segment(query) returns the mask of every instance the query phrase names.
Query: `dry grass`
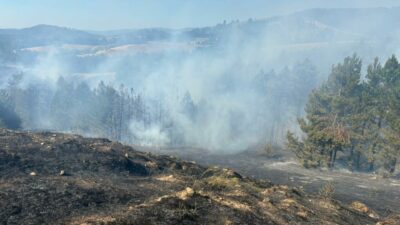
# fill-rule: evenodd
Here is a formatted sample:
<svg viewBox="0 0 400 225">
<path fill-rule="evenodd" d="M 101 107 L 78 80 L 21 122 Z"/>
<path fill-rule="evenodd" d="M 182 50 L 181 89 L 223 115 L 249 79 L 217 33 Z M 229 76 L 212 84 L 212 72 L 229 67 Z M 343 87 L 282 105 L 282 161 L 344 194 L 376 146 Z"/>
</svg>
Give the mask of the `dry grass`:
<svg viewBox="0 0 400 225">
<path fill-rule="evenodd" d="M 334 192 L 335 192 L 333 183 L 330 181 L 328 181 L 319 191 L 319 195 L 326 200 L 329 200 L 333 198 Z"/>
<path fill-rule="evenodd" d="M 232 208 L 237 210 L 251 212 L 252 210 L 250 206 L 246 204 L 240 202 L 236 200 L 225 197 L 222 197 L 213 195 L 209 195 L 210 198 L 214 201 L 218 203 L 227 207 Z"/>
<path fill-rule="evenodd" d="M 116 222 L 116 220 L 114 217 L 102 215 L 89 215 L 91 216 L 87 216 L 74 219 L 67 225 L 84 225 L 101 224 L 111 224 Z"/>
<path fill-rule="evenodd" d="M 213 176 L 206 179 L 206 183 L 212 187 L 214 189 L 222 190 L 225 189 L 232 189 L 240 187 L 240 182 L 239 178 L 234 177 L 232 178 L 228 178 L 220 176 Z"/>
<path fill-rule="evenodd" d="M 178 182 L 179 180 L 172 175 L 162 175 L 164 176 L 159 176 L 155 178 L 156 180 L 166 182 Z"/>
</svg>

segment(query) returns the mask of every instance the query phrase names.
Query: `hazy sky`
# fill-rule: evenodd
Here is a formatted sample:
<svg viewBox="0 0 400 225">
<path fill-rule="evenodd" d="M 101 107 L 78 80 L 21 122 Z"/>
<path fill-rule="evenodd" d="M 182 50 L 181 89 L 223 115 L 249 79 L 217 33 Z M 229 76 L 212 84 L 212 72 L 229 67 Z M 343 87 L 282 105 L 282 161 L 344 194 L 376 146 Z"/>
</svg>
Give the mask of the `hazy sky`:
<svg viewBox="0 0 400 225">
<path fill-rule="evenodd" d="M 391 7 L 400 5 L 400 0 L 0 0 L 0 28 L 9 28 L 14 27 L 19 28 L 32 26 L 38 24 L 49 24 L 84 29 L 98 30 L 132 28 L 155 27 L 172 27 L 176 28 L 211 25 L 227 20 L 227 21 L 239 19 L 244 20 L 250 18 L 264 18 L 276 15 L 284 14 L 308 8 L 319 8 L 376 7 Z"/>
</svg>

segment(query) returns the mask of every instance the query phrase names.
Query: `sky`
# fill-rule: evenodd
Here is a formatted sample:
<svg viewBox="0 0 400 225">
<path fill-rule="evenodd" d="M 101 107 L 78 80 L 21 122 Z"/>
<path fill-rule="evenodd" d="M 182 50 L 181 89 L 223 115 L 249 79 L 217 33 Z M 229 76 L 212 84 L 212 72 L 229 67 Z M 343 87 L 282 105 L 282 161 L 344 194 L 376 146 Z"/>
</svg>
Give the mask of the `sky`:
<svg viewBox="0 0 400 225">
<path fill-rule="evenodd" d="M 20 28 L 43 24 L 55 25 L 73 28 L 91 30 L 112 30 L 134 28 L 159 27 L 177 28 L 207 26 L 216 24 L 224 21 L 266 18 L 278 15 L 286 14 L 310 8 L 358 8 L 381 7 L 391 7 L 400 6 L 400 1 L 396 0 L 0 0 L 0 28 Z"/>
</svg>

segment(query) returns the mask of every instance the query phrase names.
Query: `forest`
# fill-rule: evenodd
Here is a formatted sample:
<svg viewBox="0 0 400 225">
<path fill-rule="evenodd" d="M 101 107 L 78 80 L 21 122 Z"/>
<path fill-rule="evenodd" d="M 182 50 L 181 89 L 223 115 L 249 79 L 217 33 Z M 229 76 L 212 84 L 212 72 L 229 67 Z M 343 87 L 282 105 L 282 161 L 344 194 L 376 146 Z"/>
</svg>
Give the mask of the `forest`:
<svg viewBox="0 0 400 225">
<path fill-rule="evenodd" d="M 317 83 L 317 71 L 310 61 L 304 61 L 291 68 L 286 67 L 277 73 L 272 70 L 268 72 L 259 71 L 252 79 L 250 88 L 258 93 L 256 100 L 260 110 L 252 119 L 262 136 L 257 143 L 279 145 L 281 132 L 287 132 L 287 148 L 295 153 L 305 167 L 309 168 L 318 167 L 343 167 L 357 171 L 394 173 L 400 157 L 400 121 L 398 117 L 400 108 L 400 65 L 395 56 L 390 57 L 382 66 L 378 59 L 368 66 L 364 76 L 361 59 L 355 55 L 345 58 L 343 62 L 333 66 L 328 79 L 313 90 Z M 83 82 L 77 82 L 60 77 L 55 88 L 45 84 L 34 83 L 21 87 L 24 74 L 15 74 L 0 91 L 0 125 L 11 129 L 49 130 L 83 134 L 89 136 L 105 137 L 131 144 L 168 146 L 192 146 L 207 147 L 207 143 L 200 144 L 195 142 L 192 134 L 186 132 L 189 126 L 192 130 L 200 129 L 199 124 L 206 120 L 211 108 L 206 100 L 194 102 L 189 90 L 179 97 L 179 109 L 168 108 L 168 104 L 159 99 L 146 98 L 143 94 L 121 85 L 117 88 L 102 81 L 94 88 Z M 240 112 L 231 112 L 234 119 L 230 119 L 229 137 L 233 139 L 238 138 L 246 130 L 240 130 L 241 121 Z M 298 118 L 298 126 L 290 124 L 294 118 Z M 185 117 L 185 124 L 180 118 Z M 225 89 L 233 88 L 228 85 Z M 265 119 L 271 117 L 275 120 Z"/>
<path fill-rule="evenodd" d="M 395 56 L 391 57 L 382 65 L 377 58 L 372 64 L 368 65 L 365 77 L 363 73 L 362 62 L 358 56 L 346 57 L 343 62 L 333 66 L 328 79 L 311 93 L 305 108 L 306 116 L 298 120 L 302 133 L 297 137 L 293 132 L 287 132 L 288 148 L 295 152 L 305 167 L 325 167 L 332 168 L 339 165 L 357 171 L 361 171 L 394 173 L 400 156 L 400 64 Z"/>
<path fill-rule="evenodd" d="M 92 85 L 84 81 L 74 79 L 70 77 L 59 77 L 53 86 L 50 82 L 30 81 L 25 73 L 14 74 L 0 90 L 1 119 L 4 127 L 13 128 L 20 128 L 26 130 L 46 130 L 82 134 L 88 136 L 103 137 L 131 144 L 161 146 L 186 146 L 199 147 L 220 150 L 242 150 L 254 144 L 281 143 L 287 128 L 291 126 L 293 120 L 302 115 L 303 107 L 307 99 L 308 94 L 318 81 L 318 73 L 315 67 L 308 59 L 291 67 L 285 67 L 280 71 L 276 72 L 272 70 L 265 72 L 261 70 L 253 75 L 248 77 L 245 83 L 238 83 L 236 73 L 226 76 L 215 85 L 217 95 L 213 97 L 207 95 L 194 98 L 190 90 L 185 90 L 171 96 L 149 96 L 133 88 L 101 81 L 96 85 Z M 284 88 L 290 84 L 290 89 Z M 253 138 L 248 142 L 247 137 Z"/>
</svg>

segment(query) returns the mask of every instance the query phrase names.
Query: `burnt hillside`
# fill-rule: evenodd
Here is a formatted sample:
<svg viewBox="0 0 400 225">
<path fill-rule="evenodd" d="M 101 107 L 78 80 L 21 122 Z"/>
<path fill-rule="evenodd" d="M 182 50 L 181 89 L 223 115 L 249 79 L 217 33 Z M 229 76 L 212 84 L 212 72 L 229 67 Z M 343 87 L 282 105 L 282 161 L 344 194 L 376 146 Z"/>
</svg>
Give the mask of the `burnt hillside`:
<svg viewBox="0 0 400 225">
<path fill-rule="evenodd" d="M 186 162 L 170 156 L 159 156 L 137 151 L 130 147 L 104 139 L 90 139 L 75 135 L 47 133 L 18 132 L 0 129 L 0 224 L 9 225 L 16 224 L 174 224 L 375 224 L 380 222 L 379 216 L 361 203 L 357 203 L 347 206 L 328 198 L 309 196 L 295 188 L 274 185 L 269 182 L 247 178 L 231 170 L 212 167 L 202 167 L 193 162 Z M 396 224 L 396 216 L 386 220 L 387 224 Z"/>
</svg>

